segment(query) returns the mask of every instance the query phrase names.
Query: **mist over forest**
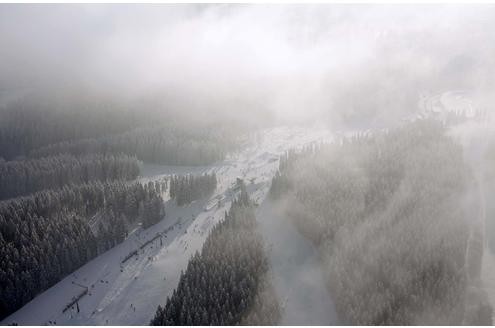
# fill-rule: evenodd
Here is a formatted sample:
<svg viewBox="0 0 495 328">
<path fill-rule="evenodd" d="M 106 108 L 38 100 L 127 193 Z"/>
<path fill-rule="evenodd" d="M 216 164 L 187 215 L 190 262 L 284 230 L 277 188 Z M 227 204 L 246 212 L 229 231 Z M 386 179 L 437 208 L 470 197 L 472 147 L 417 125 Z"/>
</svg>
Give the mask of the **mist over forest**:
<svg viewBox="0 0 495 328">
<path fill-rule="evenodd" d="M 29 94 L 43 98 L 48 104 L 72 108 L 76 106 L 93 107 L 97 105 L 138 108 L 152 107 L 158 111 L 194 113 L 196 118 L 217 120 L 221 116 L 246 119 L 253 117 L 264 122 L 271 119 L 290 119 L 298 121 L 322 116 L 330 124 L 353 119 L 368 122 L 394 120 L 415 111 L 420 94 L 430 95 L 447 90 L 468 90 L 476 94 L 480 102 L 485 103 L 493 83 L 493 5 L 344 5 L 332 4 L 310 5 L 125 5 L 2 5 L 0 36 L 2 44 L 2 55 L 0 87 L 5 98 Z"/>
<path fill-rule="evenodd" d="M 493 119 L 495 76 L 495 6 L 488 4 L 386 4 L 0 4 L 0 323 L 8 325 L 492 325 L 495 288 L 495 142 Z"/>
</svg>

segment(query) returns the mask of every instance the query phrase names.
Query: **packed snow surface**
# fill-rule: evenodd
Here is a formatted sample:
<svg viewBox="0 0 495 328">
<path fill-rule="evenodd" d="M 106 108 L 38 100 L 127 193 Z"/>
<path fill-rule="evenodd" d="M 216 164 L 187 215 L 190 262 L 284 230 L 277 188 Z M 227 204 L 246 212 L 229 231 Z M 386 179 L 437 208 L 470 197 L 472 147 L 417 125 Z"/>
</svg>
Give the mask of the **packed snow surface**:
<svg viewBox="0 0 495 328">
<path fill-rule="evenodd" d="M 282 309 L 281 325 L 335 325 L 339 324 L 338 318 L 333 301 L 326 286 L 318 252 L 311 241 L 306 239 L 275 207 L 270 200 L 266 200 L 260 207 L 257 216 L 260 222 L 260 227 L 265 240 L 268 245 L 269 257 L 271 265 L 271 279 Z"/>
</svg>

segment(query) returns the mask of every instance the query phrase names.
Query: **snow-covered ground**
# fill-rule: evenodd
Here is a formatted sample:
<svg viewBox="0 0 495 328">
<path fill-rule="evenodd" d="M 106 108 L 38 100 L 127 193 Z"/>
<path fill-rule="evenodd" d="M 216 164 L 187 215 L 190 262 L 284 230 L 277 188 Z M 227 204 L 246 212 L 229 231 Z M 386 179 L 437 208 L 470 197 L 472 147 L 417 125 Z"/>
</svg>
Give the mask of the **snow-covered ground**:
<svg viewBox="0 0 495 328">
<path fill-rule="evenodd" d="M 485 156 L 489 140 L 494 140 L 493 122 L 489 113 L 477 109 L 473 102 L 465 92 L 446 92 L 435 97 L 436 112 L 447 112 L 464 113 L 469 120 L 450 128 L 449 133 L 463 146 L 465 160 L 471 167 L 475 181 L 475 187 L 467 197 L 476 198 L 477 208 L 470 219 L 470 235 L 466 252 L 466 263 L 471 264 L 468 268 L 468 286 L 470 293 L 466 302 L 468 309 L 471 307 L 475 309 L 479 301 L 487 298 L 489 303 L 494 307 L 495 303 L 495 255 L 487 245 L 487 238 L 491 238 L 487 233 L 487 222 L 493 219 L 487 215 L 487 201 L 491 195 L 487 193 L 485 182 L 486 163 Z"/>
<path fill-rule="evenodd" d="M 23 325 L 43 325 L 47 324 L 68 325 L 146 325 L 152 318 L 158 305 L 163 303 L 177 285 L 181 270 L 185 269 L 188 261 L 192 254 L 201 249 L 203 243 L 213 225 L 223 218 L 224 213 L 230 206 L 234 194 L 231 188 L 238 177 L 245 179 L 251 198 L 261 204 L 267 195 L 271 179 L 278 167 L 278 157 L 288 149 L 301 147 L 310 143 L 331 140 L 331 135 L 327 130 L 280 127 L 262 131 L 262 136 L 243 150 L 231 156 L 224 161 L 213 166 L 197 168 L 149 166 L 145 167 L 142 179 L 155 179 L 166 175 L 215 171 L 219 181 L 217 189 L 210 199 L 201 200 L 184 207 L 178 207 L 168 200 L 166 204 L 166 217 L 160 222 L 146 230 L 136 229 L 124 242 L 94 259 L 34 299 L 19 310 L 2 321 L 1 324 L 17 323 Z M 88 293 L 79 300 L 78 305 L 64 312 L 64 307 L 76 296 L 87 289 Z M 224 199 L 219 206 L 211 206 L 217 197 Z M 124 263 L 120 262 L 136 249 L 137 253 Z M 155 239 L 143 247 L 145 243 L 156 237 L 158 233 L 162 233 L 164 237 Z M 323 285 L 316 288 L 325 289 Z"/>
<path fill-rule="evenodd" d="M 438 118 L 444 119 L 448 113 L 463 116 L 469 119 L 479 119 L 487 114 L 481 109 L 477 107 L 474 101 L 470 96 L 468 92 L 458 90 L 460 91 L 448 91 L 430 96 L 424 96 L 420 97 L 419 105 L 420 111 L 419 116 L 434 115 Z"/>
<path fill-rule="evenodd" d="M 322 266 L 317 249 L 313 246 L 312 242 L 306 239 L 289 220 L 283 217 L 270 200 L 266 200 L 259 208 L 257 215 L 265 242 L 268 246 L 269 256 L 271 264 L 271 279 L 282 309 L 281 325 L 335 325 L 339 324 L 338 318 L 333 301 L 324 280 Z"/>
<path fill-rule="evenodd" d="M 154 180 L 166 176 L 176 174 L 176 175 L 189 174 L 201 174 L 209 171 L 213 166 L 175 166 L 163 165 L 147 164 L 143 164 L 141 170 L 141 174 L 140 179 L 144 181 L 149 180 Z"/>
</svg>

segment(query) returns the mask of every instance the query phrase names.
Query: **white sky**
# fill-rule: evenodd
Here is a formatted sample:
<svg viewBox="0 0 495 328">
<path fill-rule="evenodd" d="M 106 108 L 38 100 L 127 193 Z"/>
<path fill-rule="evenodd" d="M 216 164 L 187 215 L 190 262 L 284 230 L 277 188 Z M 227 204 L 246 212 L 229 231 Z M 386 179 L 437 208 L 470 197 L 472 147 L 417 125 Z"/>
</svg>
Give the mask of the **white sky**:
<svg viewBox="0 0 495 328">
<path fill-rule="evenodd" d="M 495 13 L 493 5 L 343 5 L 333 4 L 311 5 L 172 5 L 166 4 L 144 5 L 14 5 L 0 4 L 0 90 L 10 90 L 28 88 L 102 94 L 123 100 L 147 97 L 158 97 L 171 104 L 204 113 L 246 112 L 298 120 L 315 117 L 334 118 L 356 114 L 374 118 L 409 109 L 420 93 L 441 91 L 449 89 L 490 90 L 493 86 L 493 66 L 495 58 Z"/>
</svg>

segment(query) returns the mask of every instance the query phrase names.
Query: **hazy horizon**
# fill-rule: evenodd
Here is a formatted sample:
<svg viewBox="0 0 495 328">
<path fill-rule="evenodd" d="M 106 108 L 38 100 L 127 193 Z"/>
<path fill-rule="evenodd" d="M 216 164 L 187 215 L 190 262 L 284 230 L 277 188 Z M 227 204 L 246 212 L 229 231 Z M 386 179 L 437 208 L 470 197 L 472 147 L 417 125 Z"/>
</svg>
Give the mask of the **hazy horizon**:
<svg viewBox="0 0 495 328">
<path fill-rule="evenodd" d="M 50 5 L 4 5 L 0 13 L 0 42 L 3 46 L 0 67 L 0 88 L 3 94 L 14 92 L 39 94 L 49 101 L 73 97 L 74 101 L 97 99 L 119 103 L 153 102 L 159 110 L 185 110 L 206 117 L 217 115 L 246 116 L 285 122 L 322 120 L 335 124 L 350 117 L 380 126 L 416 112 L 420 95 L 428 96 L 450 90 L 468 91 L 483 107 L 491 97 L 489 90 L 494 87 L 495 25 L 495 8 L 491 5 L 401 5 L 397 4 L 381 5 L 328 4 L 310 5 L 159 4 L 151 5 L 124 4 Z"/>
</svg>

